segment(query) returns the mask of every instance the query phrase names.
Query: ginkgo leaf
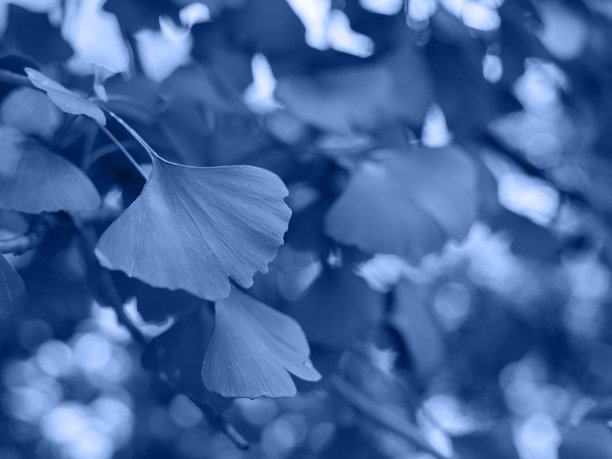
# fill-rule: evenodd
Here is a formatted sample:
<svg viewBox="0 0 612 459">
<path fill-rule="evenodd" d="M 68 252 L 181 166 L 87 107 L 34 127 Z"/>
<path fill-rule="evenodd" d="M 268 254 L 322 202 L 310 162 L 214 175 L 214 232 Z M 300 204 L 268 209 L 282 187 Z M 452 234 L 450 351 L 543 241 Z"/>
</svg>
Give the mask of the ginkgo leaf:
<svg viewBox="0 0 612 459">
<path fill-rule="evenodd" d="M 64 158 L 48 151 L 44 146 L 35 140 L 27 137 L 12 127 L 0 125 L 0 208 L 30 213 L 37 213 L 45 211 L 93 211 L 99 207 L 101 200 L 96 189 L 89 179 L 81 170 Z"/>
<path fill-rule="evenodd" d="M 204 359 L 202 377 L 207 388 L 224 396 L 254 398 L 263 397 L 284 397 L 296 395 L 296 388 L 289 373 L 308 381 L 316 381 L 320 379 L 320 375 L 309 360 L 310 350 L 304 333 L 294 320 L 245 294 L 233 288 L 230 296 L 217 302 L 215 306 L 216 315 L 214 331 Z"/>
<path fill-rule="evenodd" d="M 154 286 L 175 289 L 180 288 L 204 299 L 215 300 L 227 297 L 230 292 L 229 277 L 245 288 L 251 286 L 253 276 L 257 271 L 266 272 L 268 263 L 274 258 L 286 232 L 291 212 L 283 199 L 288 193 L 282 181 L 273 172 L 250 166 L 200 167 L 181 166 L 155 157 L 151 175 L 141 194 L 127 210 L 115 221 L 101 237 L 96 252 L 101 264 L 110 269 L 120 270 Z"/>
<path fill-rule="evenodd" d="M 367 252 L 393 254 L 416 260 L 441 248 L 448 239 L 463 240 L 476 218 L 478 202 L 476 182 L 476 172 L 472 162 L 461 150 L 453 147 L 445 147 L 437 149 L 418 149 L 401 154 L 394 154 L 386 159 L 363 163 L 351 179 L 346 189 L 327 214 L 325 222 L 325 229 L 328 235 L 345 244 L 354 245 Z"/>
<path fill-rule="evenodd" d="M 93 119 L 101 125 L 106 125 L 106 119 L 104 114 L 100 107 L 90 100 L 85 97 L 70 90 L 40 72 L 31 68 L 26 68 L 25 71 L 32 84 L 37 88 L 44 91 L 52 102 L 61 110 L 66 113 L 76 115 L 84 115 Z"/>
<path fill-rule="evenodd" d="M 23 281 L 20 275 L 6 259 L 4 255 L 0 254 L 0 305 L 11 302 L 23 294 L 25 289 Z"/>
</svg>

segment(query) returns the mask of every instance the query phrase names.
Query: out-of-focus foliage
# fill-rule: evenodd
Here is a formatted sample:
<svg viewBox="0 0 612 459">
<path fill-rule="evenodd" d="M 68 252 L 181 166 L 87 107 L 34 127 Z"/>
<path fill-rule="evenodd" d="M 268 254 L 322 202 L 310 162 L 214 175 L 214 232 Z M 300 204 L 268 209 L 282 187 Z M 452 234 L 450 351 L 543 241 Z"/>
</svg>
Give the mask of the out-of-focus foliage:
<svg viewBox="0 0 612 459">
<path fill-rule="evenodd" d="M 612 4 L 601 0 L 0 0 L 0 459 L 45 458 L 306 458 L 601 459 L 611 457 L 612 305 Z M 222 432 L 224 418 L 252 444 L 249 451 L 239 451 Z M 144 351 L 124 326 L 126 320 L 143 333 Z"/>
</svg>

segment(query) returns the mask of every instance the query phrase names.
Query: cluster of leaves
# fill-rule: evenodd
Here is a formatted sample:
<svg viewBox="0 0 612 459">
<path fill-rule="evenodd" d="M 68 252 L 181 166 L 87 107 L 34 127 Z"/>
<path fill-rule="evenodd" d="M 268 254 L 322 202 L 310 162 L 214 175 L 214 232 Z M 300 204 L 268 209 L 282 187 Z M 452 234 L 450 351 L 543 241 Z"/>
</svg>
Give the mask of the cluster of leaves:
<svg viewBox="0 0 612 459">
<path fill-rule="evenodd" d="M 612 375 L 580 357 L 609 342 L 574 336 L 551 303 L 569 301 L 570 293 L 551 273 L 577 254 L 587 253 L 607 268 L 610 261 L 609 211 L 605 170 L 609 131 L 601 111 L 610 109 L 610 14 L 596 1 L 509 1 L 489 9 L 501 23 L 482 31 L 441 5 L 425 17 L 411 17 L 408 8 L 381 15 L 357 1 L 333 2 L 357 32 L 370 38 L 375 50 L 368 58 L 308 45 L 304 24 L 285 0 L 206 0 L 211 19 L 187 29 L 192 47 L 189 60 L 162 79 L 149 76 L 135 36 L 144 29 L 160 30 L 160 17 L 180 23 L 185 0 L 107 0 L 103 14 L 113 14 L 135 56 L 131 75 L 80 75 L 65 70 L 73 49 L 43 13 L 9 5 L 0 60 L 0 229 L 11 238 L 0 240 L 0 299 L 7 325 L 0 325 L 0 350 L 20 354 L 20 339 L 9 329 L 20 320 L 41 319 L 66 337 L 86 318 L 91 301 L 110 307 L 143 346 L 142 364 L 172 389 L 188 396 L 215 426 L 245 446 L 222 415 L 237 398 L 290 397 L 303 390 L 322 389 L 390 434 L 403 438 L 402 446 L 442 457 L 416 426 L 428 396 L 443 387 L 467 404 L 483 426 L 502 417 L 492 428 L 452 438 L 456 457 L 517 457 L 509 422 L 514 414 L 498 388 L 501 372 L 535 354 L 543 360 L 552 383 L 591 398 L 604 397 L 612 387 Z M 559 162 L 541 165 L 493 122 L 528 111 L 516 88 L 533 59 L 551 64 L 572 83 L 563 87 L 559 111 L 586 133 Z M 509 236 L 512 259 L 527 263 L 538 283 L 536 294 L 514 291 L 515 297 L 471 278 L 466 260 L 452 251 L 480 227 Z M 499 161 L 545 183 L 561 197 L 555 220 L 542 225 L 498 202 Z M 560 458 L 601 457 L 597 451 L 611 451 L 606 405 L 589 413 L 561 441 Z M 392 456 L 366 432 L 342 429 L 324 452 L 330 457 L 354 445 L 356 457 Z M 443 329 L 432 305 L 447 293 L 457 303 L 456 289 L 473 297 L 474 310 L 461 326 Z M 257 82 L 251 64 L 264 55 L 275 78 L 274 103 L 260 111 L 242 94 Z M 562 18 L 571 17 L 591 33 L 577 51 L 560 45 L 546 33 Z M 132 299 L 145 322 L 165 325 L 165 331 L 149 338 L 124 310 Z M 426 139 L 427 126 L 435 113 L 442 112 L 453 139 Z M 575 177 L 599 171 L 597 187 L 578 183 Z M 487 61 L 504 69 L 494 78 L 486 73 Z M 572 225 L 563 225 L 564 212 L 575 216 Z M 23 30 L 39 29 L 36 39 Z"/>
</svg>

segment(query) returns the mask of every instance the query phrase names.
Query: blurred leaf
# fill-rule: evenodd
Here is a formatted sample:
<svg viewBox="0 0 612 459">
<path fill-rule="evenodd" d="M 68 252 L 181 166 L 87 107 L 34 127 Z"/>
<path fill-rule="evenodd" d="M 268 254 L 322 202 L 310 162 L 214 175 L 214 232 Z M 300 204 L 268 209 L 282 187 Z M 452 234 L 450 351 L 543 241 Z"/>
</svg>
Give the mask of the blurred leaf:
<svg viewBox="0 0 612 459">
<path fill-rule="evenodd" d="M 25 290 L 25 286 L 21 277 L 19 274 L 6 259 L 4 255 L 0 254 L 0 306 L 6 303 L 10 303 L 23 294 Z"/>
<path fill-rule="evenodd" d="M 440 249 L 448 239 L 461 240 L 466 237 L 470 228 L 477 216 L 478 197 L 476 170 L 470 158 L 460 149 L 453 147 L 445 147 L 437 149 L 422 148 L 391 156 L 383 160 L 364 162 L 354 174 L 342 195 L 334 204 L 326 217 L 325 228 L 328 235 L 345 244 L 354 245 L 367 252 L 373 253 L 396 254 L 416 261 L 427 254 Z"/>
<path fill-rule="evenodd" d="M 320 379 L 320 375 L 312 365 L 309 359 L 310 352 L 306 338 L 300 327 L 294 320 L 241 292 L 233 288 L 230 296 L 217 302 L 215 306 L 215 327 L 203 364 L 203 380 L 208 389 L 217 392 L 226 397 L 239 397 L 256 398 L 264 396 L 271 397 L 283 397 L 295 395 L 296 389 L 289 373 L 308 381 L 316 381 Z"/>
<path fill-rule="evenodd" d="M 612 458 L 612 433 L 609 427 L 602 424 L 588 421 L 583 423 L 567 432 L 564 436 L 558 451 L 558 459 L 608 459 Z"/>
<path fill-rule="evenodd" d="M 248 113 L 248 110 L 242 98 L 242 92 L 245 88 L 234 86 L 231 80 L 237 77 L 233 74 L 229 79 L 214 72 L 219 72 L 219 69 L 194 64 L 190 66 L 182 67 L 177 70 L 163 82 L 163 89 L 170 92 L 171 96 L 200 103 L 204 108 L 223 113 Z M 246 59 L 244 73 L 248 72 L 250 80 L 250 61 Z M 237 64 L 232 69 L 236 75 L 237 69 Z"/>
<path fill-rule="evenodd" d="M 432 310 L 428 310 L 430 306 L 419 297 L 413 284 L 403 280 L 395 289 L 395 306 L 389 318 L 390 324 L 398 333 L 414 365 L 414 370 L 420 377 L 425 378 L 431 377 L 443 364 L 445 351 L 443 338 L 440 327 L 435 321 Z"/>
<path fill-rule="evenodd" d="M 498 116 L 518 110 L 522 108 L 508 88 L 500 84 L 491 83 L 484 78 L 483 69 L 483 60 L 487 54 L 483 43 L 472 38 L 458 43 L 454 41 L 449 43 L 438 40 L 433 40 L 429 42 L 426 49 L 428 61 L 431 67 L 433 83 L 435 87 L 435 100 L 440 106 L 451 131 L 464 131 L 470 134 L 475 127 L 485 126 Z"/>
<path fill-rule="evenodd" d="M 26 68 L 26 72 L 30 80 L 35 87 L 44 91 L 52 102 L 61 110 L 66 113 L 76 115 L 86 115 L 102 125 L 106 125 L 106 118 L 99 106 L 85 97 L 74 92 L 68 89 L 41 73 L 31 68 Z"/>
<path fill-rule="evenodd" d="M 364 280 L 353 273 L 350 267 L 332 268 L 327 266 L 301 299 L 290 305 L 290 313 L 301 324 L 310 340 L 317 343 L 336 348 L 347 348 L 359 337 L 364 333 L 379 324 L 383 313 L 383 299 L 381 294 L 370 289 Z"/>
<path fill-rule="evenodd" d="M 197 296 L 211 300 L 227 297 L 230 292 L 229 276 L 244 288 L 252 286 L 252 277 L 256 271 L 266 272 L 268 263 L 275 257 L 278 248 L 282 243 L 291 212 L 282 199 L 288 194 L 285 186 L 277 176 L 266 170 L 248 166 L 234 166 L 211 168 L 187 167 L 155 158 L 151 175 L 140 196 L 103 234 L 95 251 L 103 266 L 122 271 L 154 286 L 172 289 L 183 289 Z"/>
<path fill-rule="evenodd" d="M 595 406 L 585 414 L 583 419 L 593 421 L 601 421 L 605 423 L 612 421 L 612 397 L 608 396 L 598 402 L 596 406 Z"/>
<path fill-rule="evenodd" d="M 405 49 L 380 61 L 328 70 L 321 70 L 308 74 L 294 75 L 279 79 L 275 95 L 288 109 L 305 122 L 325 131 L 333 131 L 341 133 L 350 133 L 354 131 L 368 131 L 396 124 L 407 123 L 413 126 L 420 126 L 432 101 L 432 95 L 428 70 L 418 51 L 412 48 Z"/>
<path fill-rule="evenodd" d="M 0 179 L 0 208 L 31 213 L 37 213 L 45 211 L 92 211 L 100 207 L 100 197 L 95 187 L 84 173 L 64 158 L 50 152 L 44 146 L 33 139 L 28 138 L 12 127 L 0 125 Z"/>
<path fill-rule="evenodd" d="M 0 107 L 0 117 L 5 124 L 15 127 L 24 134 L 31 135 L 36 135 L 44 139 L 50 139 L 62 123 L 62 116 L 60 111 L 56 107 L 43 93 L 30 88 L 24 87 L 16 89 L 7 95 Z"/>
<path fill-rule="evenodd" d="M 514 444 L 512 427 L 508 424 L 501 424 L 485 431 L 474 432 L 466 435 L 453 437 L 453 446 L 458 457 L 469 459 L 519 459 L 520 457 Z"/>
<path fill-rule="evenodd" d="M 236 10 L 232 15 L 228 24 L 228 29 L 240 47 L 253 54 L 258 52 L 264 54 L 274 67 L 275 63 L 283 69 L 294 68 L 307 56 L 316 52 L 305 43 L 305 28 L 286 0 L 248 0 L 243 7 Z"/>
<path fill-rule="evenodd" d="M 530 32 L 537 32 L 542 29 L 543 23 L 538 7 L 535 0 L 519 0 L 505 3 L 500 7 L 500 12 L 505 20 L 509 18 L 512 22 L 514 22 L 521 24 Z"/>
<path fill-rule="evenodd" d="M 551 232 L 551 230 L 534 222 L 528 218 L 505 209 L 502 209 L 491 223 L 492 229 L 508 233 L 512 239 L 510 247 L 515 255 L 531 259 L 540 260 L 551 259 L 559 254 L 564 245 L 563 240 Z"/>
</svg>

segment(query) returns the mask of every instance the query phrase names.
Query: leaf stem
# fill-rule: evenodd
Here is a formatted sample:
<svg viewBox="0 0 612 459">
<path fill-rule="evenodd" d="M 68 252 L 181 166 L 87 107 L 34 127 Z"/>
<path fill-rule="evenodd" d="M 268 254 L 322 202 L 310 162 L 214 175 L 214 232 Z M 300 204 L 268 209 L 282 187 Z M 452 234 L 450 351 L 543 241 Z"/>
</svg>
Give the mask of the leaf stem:
<svg viewBox="0 0 612 459">
<path fill-rule="evenodd" d="M 100 129 L 104 132 L 123 154 L 145 180 L 148 180 L 148 176 L 138 163 L 133 157 L 115 136 L 104 125 L 99 125 Z"/>
<path fill-rule="evenodd" d="M 161 159 L 159 155 L 155 151 L 133 128 L 118 115 L 114 112 L 106 107 L 100 105 L 101 108 L 110 116 L 114 119 L 144 148 L 151 157 L 151 159 Z"/>
</svg>

